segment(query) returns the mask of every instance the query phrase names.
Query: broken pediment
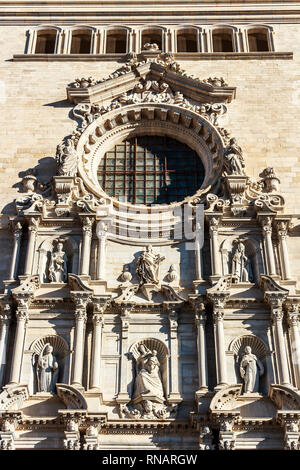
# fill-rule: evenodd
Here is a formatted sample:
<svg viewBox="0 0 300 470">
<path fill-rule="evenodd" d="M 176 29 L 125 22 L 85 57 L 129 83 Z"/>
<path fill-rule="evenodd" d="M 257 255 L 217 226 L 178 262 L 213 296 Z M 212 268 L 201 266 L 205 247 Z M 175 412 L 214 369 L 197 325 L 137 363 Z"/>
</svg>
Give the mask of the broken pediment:
<svg viewBox="0 0 300 470">
<path fill-rule="evenodd" d="M 67 87 L 67 96 L 69 101 L 76 104 L 83 103 L 91 104 L 98 103 L 104 104 L 107 100 L 111 101 L 135 89 L 138 84 L 145 83 L 150 81 L 154 82 L 167 84 L 174 94 L 179 93 L 198 104 L 207 103 L 213 104 L 218 103 L 229 103 L 235 98 L 236 88 L 228 86 L 223 78 L 216 78 L 200 79 L 187 74 L 174 59 L 170 54 L 160 54 L 155 58 L 140 60 L 135 56 L 127 61 L 122 67 L 112 74 L 106 79 L 100 80 L 96 80 L 90 77 L 78 79 Z"/>
</svg>

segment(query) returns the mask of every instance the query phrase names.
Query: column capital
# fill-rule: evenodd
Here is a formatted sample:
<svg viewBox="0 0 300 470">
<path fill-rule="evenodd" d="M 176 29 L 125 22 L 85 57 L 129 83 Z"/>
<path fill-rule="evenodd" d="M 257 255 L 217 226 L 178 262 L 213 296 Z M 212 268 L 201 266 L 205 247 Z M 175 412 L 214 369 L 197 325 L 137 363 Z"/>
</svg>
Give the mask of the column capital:
<svg viewBox="0 0 300 470">
<path fill-rule="evenodd" d="M 99 326 L 102 328 L 104 325 L 104 318 L 102 314 L 98 313 L 94 314 L 93 313 L 92 320 L 94 327 Z"/>
<path fill-rule="evenodd" d="M 220 223 L 220 216 L 209 216 L 208 219 L 210 233 L 217 233 Z"/>
<path fill-rule="evenodd" d="M 268 235 L 272 235 L 272 220 L 273 218 L 269 215 L 265 215 L 263 216 L 259 216 L 259 219 L 258 219 L 262 227 L 262 233 L 264 237 Z"/>
<path fill-rule="evenodd" d="M 275 226 L 277 234 L 280 239 L 284 239 L 287 237 L 289 228 L 290 222 L 289 220 L 275 220 Z"/>
<path fill-rule="evenodd" d="M 109 306 L 111 303 L 111 297 L 109 296 L 102 296 L 100 297 L 94 297 L 92 298 L 93 306 L 93 313 L 96 314 L 103 314 Z"/>
<path fill-rule="evenodd" d="M 17 221 L 11 221 L 10 227 L 14 237 L 17 240 L 21 238 L 23 229 L 21 222 Z"/>
<path fill-rule="evenodd" d="M 11 320 L 12 316 L 11 311 L 11 307 L 9 303 L 4 303 L 6 304 L 2 304 L 2 310 L 0 314 L 0 324 L 9 324 Z"/>
<path fill-rule="evenodd" d="M 28 220 L 28 230 L 33 233 L 36 233 L 38 229 L 39 225 L 39 218 L 33 217 L 29 217 Z"/>
<path fill-rule="evenodd" d="M 83 217 L 82 218 L 82 227 L 83 233 L 87 235 L 88 236 L 92 236 L 92 229 L 94 221 L 95 220 L 91 217 L 85 216 Z"/>
<path fill-rule="evenodd" d="M 86 322 L 87 320 L 87 316 L 86 309 L 87 305 L 90 300 L 90 296 L 87 292 L 73 293 L 71 291 L 71 297 L 75 305 L 75 313 L 74 313 L 76 321 L 82 321 Z"/>
</svg>

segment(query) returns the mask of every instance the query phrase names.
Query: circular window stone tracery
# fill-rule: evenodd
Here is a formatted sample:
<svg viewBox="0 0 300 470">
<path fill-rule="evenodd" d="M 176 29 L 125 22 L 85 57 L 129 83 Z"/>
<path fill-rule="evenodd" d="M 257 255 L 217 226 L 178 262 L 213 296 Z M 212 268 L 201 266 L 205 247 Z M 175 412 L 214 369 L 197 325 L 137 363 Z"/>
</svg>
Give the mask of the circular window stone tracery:
<svg viewBox="0 0 300 470">
<path fill-rule="evenodd" d="M 167 136 L 143 135 L 125 139 L 105 153 L 98 167 L 97 175 L 100 186 L 108 195 L 121 201 L 133 204 L 166 204 L 174 202 L 180 202 L 188 196 L 195 194 L 202 184 L 205 177 L 205 172 L 203 164 L 197 153 L 185 144 Z"/>
</svg>

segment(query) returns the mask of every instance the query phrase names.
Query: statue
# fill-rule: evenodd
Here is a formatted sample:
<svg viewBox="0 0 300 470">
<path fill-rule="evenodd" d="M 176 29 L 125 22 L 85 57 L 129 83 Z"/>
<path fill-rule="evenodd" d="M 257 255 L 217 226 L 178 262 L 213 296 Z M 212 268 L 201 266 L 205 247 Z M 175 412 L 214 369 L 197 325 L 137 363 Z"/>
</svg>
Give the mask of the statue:
<svg viewBox="0 0 300 470">
<path fill-rule="evenodd" d="M 244 381 L 244 393 L 254 393 L 259 391 L 259 377 L 263 375 L 264 371 L 264 367 L 261 361 L 251 352 L 251 347 L 246 345 L 244 353 L 242 357 L 240 365 L 240 372 L 241 376 Z"/>
<path fill-rule="evenodd" d="M 233 256 L 232 263 L 232 273 L 238 277 L 238 282 L 253 282 L 253 276 L 252 271 L 251 262 L 245 253 L 245 247 L 242 242 L 238 242 L 236 250 Z"/>
<path fill-rule="evenodd" d="M 158 271 L 159 265 L 165 258 L 154 252 L 151 245 L 147 246 L 145 251 L 141 254 L 137 260 L 136 265 L 136 272 L 140 280 L 140 284 L 150 283 L 151 284 L 159 284 L 158 275 Z"/>
<path fill-rule="evenodd" d="M 63 176 L 68 176 L 72 177 L 76 176 L 78 165 L 78 157 L 77 152 L 75 148 L 74 138 L 72 137 L 68 139 L 67 138 L 66 142 L 57 146 L 56 157 L 58 168 L 58 175 Z"/>
<path fill-rule="evenodd" d="M 55 392 L 55 386 L 57 382 L 58 378 L 59 367 L 55 356 L 52 354 L 53 348 L 50 343 L 46 343 L 42 351 L 38 357 L 36 367 L 37 378 L 38 384 L 38 392 Z"/>
<path fill-rule="evenodd" d="M 136 361 L 136 367 L 137 375 L 135 381 L 135 387 L 133 399 L 143 396 L 144 400 L 142 401 L 157 401 L 161 403 L 164 401 L 164 395 L 162 383 L 160 375 L 160 364 L 157 357 L 157 350 L 150 351 L 144 344 L 141 344 L 138 349 L 140 354 Z"/>
<path fill-rule="evenodd" d="M 49 267 L 49 275 L 48 275 L 50 282 L 64 283 L 67 279 L 67 258 L 66 254 L 63 250 L 63 242 L 58 240 L 57 245 L 57 251 L 51 253 L 51 257 Z"/>
<path fill-rule="evenodd" d="M 225 170 L 228 175 L 245 175 L 244 169 L 245 165 L 241 147 L 237 143 L 235 138 L 231 138 L 229 144 L 224 153 L 225 163 Z"/>
</svg>

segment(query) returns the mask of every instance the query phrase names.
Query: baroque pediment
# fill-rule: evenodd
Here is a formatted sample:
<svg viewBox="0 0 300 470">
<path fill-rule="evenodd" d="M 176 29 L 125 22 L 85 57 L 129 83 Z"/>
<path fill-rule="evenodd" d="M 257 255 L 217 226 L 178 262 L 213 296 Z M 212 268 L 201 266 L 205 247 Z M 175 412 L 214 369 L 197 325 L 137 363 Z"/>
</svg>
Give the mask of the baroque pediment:
<svg viewBox="0 0 300 470">
<path fill-rule="evenodd" d="M 108 100 L 111 101 L 135 89 L 136 86 L 142 82 L 162 82 L 168 85 L 172 89 L 175 94 L 179 92 L 198 103 L 230 103 L 235 96 L 236 88 L 228 86 L 223 78 L 215 78 L 200 79 L 188 74 L 174 59 L 171 54 L 160 54 L 153 58 L 148 58 L 142 57 L 140 61 L 136 55 L 131 56 L 127 62 L 120 68 L 111 74 L 108 78 L 100 80 L 93 79 L 93 77 L 77 79 L 67 87 L 67 94 L 68 100 L 75 104 L 82 103 L 104 103 Z"/>
</svg>

